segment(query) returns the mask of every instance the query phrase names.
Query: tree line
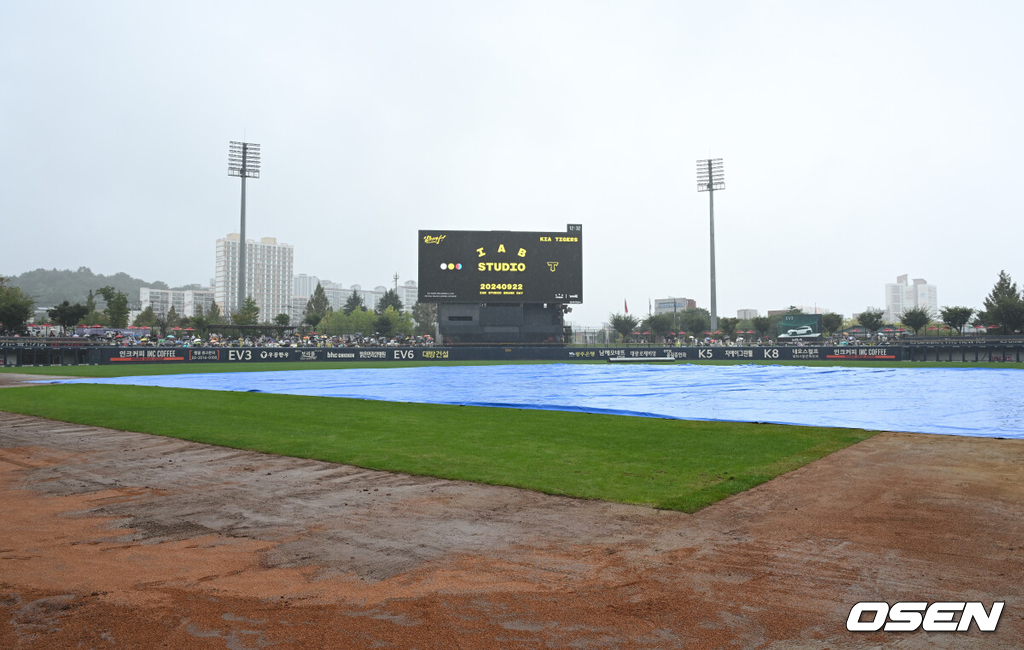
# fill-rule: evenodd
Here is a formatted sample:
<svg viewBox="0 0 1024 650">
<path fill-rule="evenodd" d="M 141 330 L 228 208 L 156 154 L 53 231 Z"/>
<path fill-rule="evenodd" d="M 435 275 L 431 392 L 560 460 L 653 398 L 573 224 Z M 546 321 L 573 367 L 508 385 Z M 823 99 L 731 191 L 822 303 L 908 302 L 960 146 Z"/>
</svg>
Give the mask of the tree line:
<svg viewBox="0 0 1024 650">
<path fill-rule="evenodd" d="M 319 283 L 306 305 L 301 323 L 292 323 L 289 314 L 278 314 L 271 320 L 260 320 L 260 310 L 253 297 L 247 297 L 241 309 L 226 317 L 214 301 L 207 312 L 197 305 L 195 315 L 188 317 L 178 314 L 173 304 L 166 314 L 158 314 L 149 305 L 130 323 L 137 327 L 146 327 L 164 337 L 176 327 L 190 328 L 202 336 L 218 325 L 236 325 L 251 326 L 265 324 L 286 327 L 291 326 L 330 335 L 354 334 L 391 336 L 396 335 L 432 334 L 436 323 L 436 304 L 417 303 L 410 314 L 403 312 L 403 304 L 395 289 L 388 289 L 373 310 L 368 310 L 362 297 L 355 291 L 349 296 L 343 309 L 334 312 L 322 287 Z M 94 291 L 89 289 L 85 304 L 65 300 L 46 312 L 51 322 L 67 332 L 79 325 L 99 324 L 112 329 L 124 329 L 129 325 L 130 309 L 128 295 L 112 286 L 104 286 Z M 0 276 L 0 331 L 4 334 L 23 334 L 33 315 L 34 301 L 19 287 L 9 286 L 8 278 Z"/>
<path fill-rule="evenodd" d="M 963 335 L 967 326 L 997 330 L 1001 334 L 1010 335 L 1024 331 L 1024 291 L 1018 290 L 1017 285 L 1006 271 L 1002 270 L 992 290 L 983 301 L 983 310 L 964 306 L 948 306 L 940 308 L 937 314 L 933 314 L 925 307 L 915 307 L 904 310 L 900 316 L 900 323 L 918 335 L 933 323 L 939 322 L 950 330 Z M 881 310 L 866 311 L 858 316 L 860 324 L 870 331 L 876 331 L 883 326 Z"/>
<path fill-rule="evenodd" d="M 36 305 L 58 305 L 67 300 L 71 305 L 84 300 L 89 291 L 95 292 L 97 287 L 109 286 L 126 294 L 132 303 L 138 303 L 141 288 L 185 290 L 198 287 L 198 285 L 191 285 L 180 287 L 172 287 L 160 280 L 151 282 L 133 277 L 123 272 L 107 275 L 95 273 L 88 267 L 82 266 L 76 270 L 64 269 L 37 269 L 25 272 L 18 276 L 10 278 L 10 284 L 21 288 L 23 292 L 34 300 Z"/>
<path fill-rule="evenodd" d="M 304 310 L 303 324 L 322 334 L 331 335 L 356 335 L 407 336 L 433 334 L 436 322 L 436 303 L 415 303 L 411 314 L 403 311 L 404 305 L 395 289 L 387 289 L 373 310 L 369 310 L 364 303 L 363 297 L 353 290 L 342 309 L 334 312 L 322 286 L 318 283 Z"/>
<path fill-rule="evenodd" d="M 717 339 L 725 337 L 734 340 L 741 334 L 747 334 L 749 329 L 762 339 L 767 338 L 774 332 L 784 315 L 760 316 L 745 321 L 734 317 L 718 317 L 718 330 L 710 331 L 710 312 L 702 307 L 675 312 L 650 315 L 642 319 L 632 315 L 615 313 L 609 316 L 609 324 L 622 341 L 627 342 L 638 336 L 651 337 L 657 341 L 673 335 L 685 337 L 693 336 L 699 339 L 706 333 Z M 823 329 L 829 334 L 841 329 L 844 321 L 841 315 L 833 313 L 827 313 L 822 316 Z M 804 313 L 798 307 L 790 306 L 785 315 Z"/>
<path fill-rule="evenodd" d="M 251 296 L 246 299 L 242 309 L 225 318 L 216 302 L 206 314 L 200 307 L 194 316 L 186 318 L 171 308 L 167 314 L 157 314 L 148 306 L 131 324 L 158 330 L 163 336 L 176 325 L 204 333 L 214 326 L 223 324 L 256 325 L 262 322 L 279 326 L 302 325 L 332 335 L 349 334 L 414 335 L 433 334 L 436 323 L 437 305 L 432 303 L 416 303 L 410 316 L 405 311 L 396 290 L 389 289 L 371 312 L 354 290 L 341 310 L 333 311 L 322 287 L 318 284 L 304 311 L 302 323 L 291 323 L 288 314 L 277 314 L 271 319 L 260 321 L 259 309 Z M 900 315 L 900 324 L 918 334 L 936 320 L 961 335 L 968 325 L 995 330 L 1006 336 L 1024 331 L 1024 294 L 1004 269 L 991 291 L 983 300 L 983 310 L 960 306 L 942 307 L 936 315 L 923 308 L 909 308 Z M 65 300 L 46 312 L 51 321 L 66 331 L 80 324 L 98 324 L 117 329 L 127 328 L 130 312 L 128 295 L 111 284 L 95 290 L 89 289 L 85 304 Z M 699 308 L 668 314 L 651 315 L 643 319 L 627 314 L 610 314 L 609 323 L 624 342 L 633 338 L 635 332 L 647 332 L 656 339 L 664 339 L 671 332 L 698 335 L 710 330 L 710 313 L 705 309 Z M 25 290 L 12 284 L 12 278 L 0 276 L 0 335 L 24 334 L 33 317 L 35 301 Z M 743 328 L 765 338 L 773 332 L 780 316 L 752 318 Z M 882 310 L 868 310 L 858 315 L 856 322 L 870 332 L 876 332 L 884 326 Z M 823 333 L 830 335 L 842 329 L 847 323 L 841 314 L 827 313 L 822 316 Z M 721 317 L 718 322 L 721 335 L 735 338 L 744 322 L 737 318 Z M 794 306 L 788 313 L 800 313 Z"/>
<path fill-rule="evenodd" d="M 918 335 L 937 320 L 951 330 L 963 335 L 967 325 L 996 330 L 1002 334 L 1010 335 L 1024 332 L 1024 293 L 1003 269 L 992 290 L 983 301 L 984 309 L 976 309 L 964 306 L 945 306 L 934 314 L 924 307 L 907 308 L 899 316 L 899 322 L 889 325 L 901 325 Z M 655 314 L 642 319 L 630 314 L 615 313 L 609 314 L 609 324 L 621 341 L 628 342 L 640 335 L 657 341 L 681 332 L 699 338 L 710 329 L 710 313 L 706 309 L 698 308 L 672 313 Z M 759 316 L 743 322 L 738 318 L 722 317 L 718 318 L 718 331 L 710 333 L 716 338 L 735 339 L 741 331 L 751 330 L 762 339 L 769 338 L 775 331 L 783 315 L 771 316 Z M 856 323 L 869 332 L 877 332 L 886 326 L 883 310 L 866 310 L 847 322 L 841 314 L 828 313 L 822 314 L 822 328 L 825 335 L 830 336 Z M 799 314 L 803 311 L 791 306 L 785 314 Z"/>
</svg>

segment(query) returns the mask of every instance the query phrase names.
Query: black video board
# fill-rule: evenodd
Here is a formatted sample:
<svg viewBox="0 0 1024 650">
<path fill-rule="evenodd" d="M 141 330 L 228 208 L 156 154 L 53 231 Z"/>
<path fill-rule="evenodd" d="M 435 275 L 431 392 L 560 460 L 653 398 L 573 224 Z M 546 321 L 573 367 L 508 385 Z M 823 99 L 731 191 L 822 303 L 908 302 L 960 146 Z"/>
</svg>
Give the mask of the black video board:
<svg viewBox="0 0 1024 650">
<path fill-rule="evenodd" d="M 419 287 L 418 300 L 422 302 L 456 302 L 519 303 L 528 302 L 570 304 L 582 303 L 582 225 L 570 224 L 565 232 L 465 231 L 449 230 L 419 230 Z"/>
</svg>

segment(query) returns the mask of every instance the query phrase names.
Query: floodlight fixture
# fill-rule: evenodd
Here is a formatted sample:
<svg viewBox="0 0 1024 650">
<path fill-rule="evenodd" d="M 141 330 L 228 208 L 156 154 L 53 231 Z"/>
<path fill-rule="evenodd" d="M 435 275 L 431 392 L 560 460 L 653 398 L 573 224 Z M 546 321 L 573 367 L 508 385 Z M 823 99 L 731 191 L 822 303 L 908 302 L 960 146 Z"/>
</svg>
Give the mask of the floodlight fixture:
<svg viewBox="0 0 1024 650">
<path fill-rule="evenodd" d="M 228 176 L 241 177 L 241 197 L 239 253 L 237 310 L 242 311 L 246 297 L 246 251 L 247 247 L 245 226 L 246 206 L 246 178 L 260 178 L 260 170 L 261 156 L 259 144 L 235 141 L 229 141 Z"/>
<path fill-rule="evenodd" d="M 720 158 L 716 159 L 697 160 L 697 178 L 698 192 L 720 190 L 725 190 L 724 173 L 724 166 L 723 159 Z"/>
<path fill-rule="evenodd" d="M 260 178 L 260 160 L 261 156 L 259 144 L 230 141 L 229 146 L 229 153 L 228 176 Z"/>
<path fill-rule="evenodd" d="M 714 332 L 717 328 L 717 307 L 716 284 L 715 251 L 714 213 L 713 200 L 714 191 L 725 189 L 723 158 L 698 160 L 696 165 L 697 175 L 697 186 L 698 192 L 709 192 L 710 220 L 710 276 L 711 292 L 710 315 L 710 329 Z"/>
</svg>

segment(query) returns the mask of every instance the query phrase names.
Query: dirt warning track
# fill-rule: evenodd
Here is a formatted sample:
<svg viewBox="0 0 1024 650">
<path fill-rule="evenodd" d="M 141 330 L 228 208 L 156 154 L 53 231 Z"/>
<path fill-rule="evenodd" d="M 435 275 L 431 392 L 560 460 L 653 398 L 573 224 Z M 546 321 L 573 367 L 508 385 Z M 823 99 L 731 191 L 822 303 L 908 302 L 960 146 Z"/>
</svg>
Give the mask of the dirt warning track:
<svg viewBox="0 0 1024 650">
<path fill-rule="evenodd" d="M 98 647 L 316 648 L 321 647 L 637 647 L 1021 647 L 1024 643 L 1024 441 L 884 433 L 693 515 L 544 495 L 528 491 L 372 471 L 314 461 L 270 456 L 136 433 L 109 430 L 0 413 L 0 647 Z M 1006 601 L 998 629 L 992 633 L 849 633 L 844 625 L 851 606 L 860 601 Z"/>
</svg>

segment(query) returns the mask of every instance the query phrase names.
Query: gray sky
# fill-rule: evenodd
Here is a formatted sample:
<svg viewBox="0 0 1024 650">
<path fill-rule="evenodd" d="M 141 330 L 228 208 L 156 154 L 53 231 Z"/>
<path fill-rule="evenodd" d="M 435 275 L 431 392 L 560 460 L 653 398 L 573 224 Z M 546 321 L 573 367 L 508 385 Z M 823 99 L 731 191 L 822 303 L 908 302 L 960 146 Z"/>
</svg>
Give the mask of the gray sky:
<svg viewBox="0 0 1024 650">
<path fill-rule="evenodd" d="M 903 272 L 938 285 L 939 304 L 979 307 L 1003 268 L 1022 282 L 1024 163 L 1023 4 L 1016 2 L 506 2 L 4 2 L 0 17 L 0 275 L 15 275 L 37 268 L 78 268 L 180 284 L 210 282 L 216 239 L 239 229 L 239 180 L 226 176 L 227 141 L 245 139 L 263 145 L 262 178 L 248 184 L 247 236 L 272 236 L 295 246 L 295 272 L 367 287 L 416 278 L 417 229 L 563 230 L 568 222 L 584 224 L 584 301 L 569 317 L 579 325 L 598 325 L 628 299 L 631 313 L 646 313 L 648 299 L 676 295 L 709 306 L 708 196 L 696 193 L 695 159 L 724 157 L 727 189 L 715 196 L 719 314 L 814 304 L 846 314 L 884 305 L 883 285 Z"/>
</svg>

